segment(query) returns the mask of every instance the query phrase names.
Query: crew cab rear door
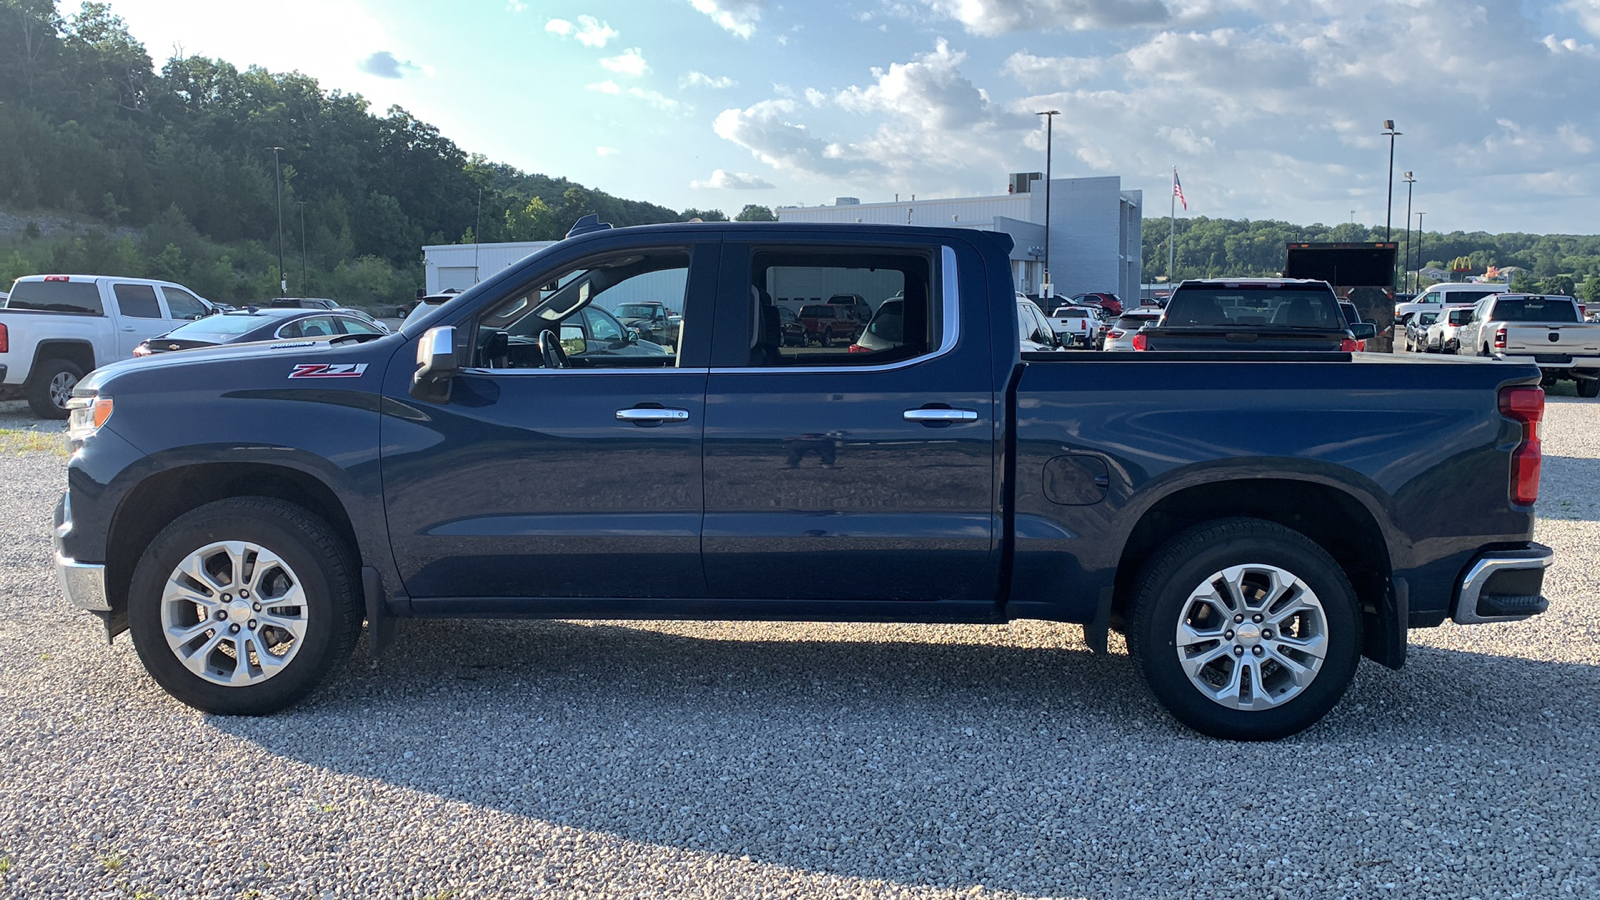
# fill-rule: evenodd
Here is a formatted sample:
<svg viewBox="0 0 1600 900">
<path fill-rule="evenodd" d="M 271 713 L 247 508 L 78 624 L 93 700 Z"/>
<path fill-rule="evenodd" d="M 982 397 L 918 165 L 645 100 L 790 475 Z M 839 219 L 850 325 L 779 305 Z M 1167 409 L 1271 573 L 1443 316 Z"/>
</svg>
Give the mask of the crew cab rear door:
<svg viewBox="0 0 1600 900">
<path fill-rule="evenodd" d="M 844 240 L 835 232 L 771 243 L 725 243 L 718 315 L 706 406 L 704 562 L 709 592 L 715 597 L 763 601 L 993 601 L 995 582 L 991 563 L 998 555 L 995 387 L 989 345 L 989 318 L 979 271 L 970 308 L 958 303 L 957 251 L 932 240 L 886 234 L 879 245 Z M 877 316 L 858 344 L 846 347 L 784 347 L 775 304 L 797 307 L 803 298 L 858 293 L 875 309 L 896 294 L 903 299 L 903 316 Z"/>
<path fill-rule="evenodd" d="M 639 237 L 624 248 L 598 242 L 555 254 L 517 278 L 502 277 L 475 289 L 483 297 L 437 323 L 453 325 L 466 356 L 446 402 L 429 402 L 410 395 L 414 341 L 388 370 L 382 425 L 382 479 L 392 546 L 406 592 L 418 612 L 447 615 L 454 609 L 512 615 L 538 610 L 534 600 L 700 598 L 706 593 L 700 558 L 704 400 L 719 245 L 713 235 L 700 242 L 676 236 L 665 242 Z M 686 312 L 678 352 L 625 331 L 609 313 L 619 304 L 653 300 Z M 565 363 L 540 345 L 546 332 L 565 353 Z M 556 303 L 549 320 L 536 313 L 548 302 Z"/>
</svg>

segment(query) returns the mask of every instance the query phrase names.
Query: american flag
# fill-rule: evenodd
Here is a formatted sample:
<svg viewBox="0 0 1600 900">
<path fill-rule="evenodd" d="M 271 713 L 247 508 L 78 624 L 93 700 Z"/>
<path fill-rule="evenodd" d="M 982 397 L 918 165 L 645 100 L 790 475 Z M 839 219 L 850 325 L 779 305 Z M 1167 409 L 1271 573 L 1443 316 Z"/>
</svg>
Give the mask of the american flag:
<svg viewBox="0 0 1600 900">
<path fill-rule="evenodd" d="M 1173 173 L 1173 194 L 1183 206 L 1187 212 L 1187 204 L 1175 167 Z"/>
</svg>

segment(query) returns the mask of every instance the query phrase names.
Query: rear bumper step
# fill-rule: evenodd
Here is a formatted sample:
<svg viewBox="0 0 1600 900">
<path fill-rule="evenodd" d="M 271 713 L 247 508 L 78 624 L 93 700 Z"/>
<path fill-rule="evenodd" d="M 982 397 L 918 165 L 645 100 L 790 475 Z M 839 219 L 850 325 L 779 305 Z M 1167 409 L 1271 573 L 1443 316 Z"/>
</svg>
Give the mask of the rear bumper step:
<svg viewBox="0 0 1600 900">
<path fill-rule="evenodd" d="M 1545 571 L 1553 560 L 1553 550 L 1542 545 L 1530 544 L 1527 550 L 1495 551 L 1482 554 L 1468 569 L 1459 587 L 1453 619 L 1459 625 L 1517 621 L 1545 612 L 1549 602 L 1542 594 L 1542 583 Z"/>
</svg>

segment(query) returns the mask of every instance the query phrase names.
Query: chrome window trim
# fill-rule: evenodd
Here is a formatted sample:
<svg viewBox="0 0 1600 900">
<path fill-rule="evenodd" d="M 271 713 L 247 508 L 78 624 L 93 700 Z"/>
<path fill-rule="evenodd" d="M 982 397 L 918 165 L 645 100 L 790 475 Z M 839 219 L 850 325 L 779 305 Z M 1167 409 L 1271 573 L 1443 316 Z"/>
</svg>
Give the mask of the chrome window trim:
<svg viewBox="0 0 1600 900">
<path fill-rule="evenodd" d="M 633 374 L 694 374 L 705 375 L 710 373 L 710 368 L 646 367 L 593 368 L 566 368 L 558 369 L 536 368 L 511 368 L 503 369 L 472 367 L 466 367 L 459 370 L 460 374 L 468 374 L 484 376 L 539 376 Z"/>
<path fill-rule="evenodd" d="M 716 374 L 776 374 L 815 373 L 832 374 L 882 372 L 898 370 L 917 365 L 945 356 L 953 350 L 960 338 L 959 297 L 956 256 L 953 248 L 948 245 L 941 245 L 941 312 L 944 325 L 940 346 L 934 351 L 906 360 L 875 366 L 803 366 L 745 367 L 713 367 L 709 371 Z"/>
</svg>

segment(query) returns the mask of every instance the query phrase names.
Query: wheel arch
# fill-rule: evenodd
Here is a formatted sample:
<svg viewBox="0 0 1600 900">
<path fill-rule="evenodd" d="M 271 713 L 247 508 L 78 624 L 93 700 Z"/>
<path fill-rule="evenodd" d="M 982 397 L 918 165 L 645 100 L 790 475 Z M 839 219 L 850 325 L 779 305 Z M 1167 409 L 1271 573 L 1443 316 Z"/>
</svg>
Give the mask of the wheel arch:
<svg viewBox="0 0 1600 900">
<path fill-rule="evenodd" d="M 1145 510 L 1129 534 L 1117 564 L 1110 624 L 1123 628 L 1140 575 L 1150 557 L 1168 539 L 1208 520 L 1237 517 L 1257 518 L 1282 525 L 1305 535 L 1329 553 L 1346 573 L 1357 596 L 1363 628 L 1363 655 L 1392 668 L 1399 668 L 1404 658 L 1404 637 L 1408 624 L 1390 587 L 1393 565 L 1383 527 L 1367 504 L 1344 488 L 1320 482 L 1289 478 L 1241 478 L 1190 485 L 1163 496 Z"/>
<path fill-rule="evenodd" d="M 52 359 L 62 359 L 78 366 L 86 375 L 96 368 L 94 347 L 86 341 L 70 340 L 47 340 L 39 343 L 36 347 L 28 378 L 30 382 L 38 378 L 42 362 Z"/>
<path fill-rule="evenodd" d="M 106 590 L 115 615 L 125 615 L 129 586 L 139 558 L 154 537 L 178 517 L 208 503 L 233 497 L 254 496 L 274 498 L 303 507 L 326 522 L 345 545 L 358 566 L 362 555 L 359 541 L 349 515 L 336 493 L 325 483 L 309 473 L 289 466 L 249 462 L 195 464 L 162 471 L 141 481 L 122 499 L 113 515 L 107 537 Z"/>
</svg>

